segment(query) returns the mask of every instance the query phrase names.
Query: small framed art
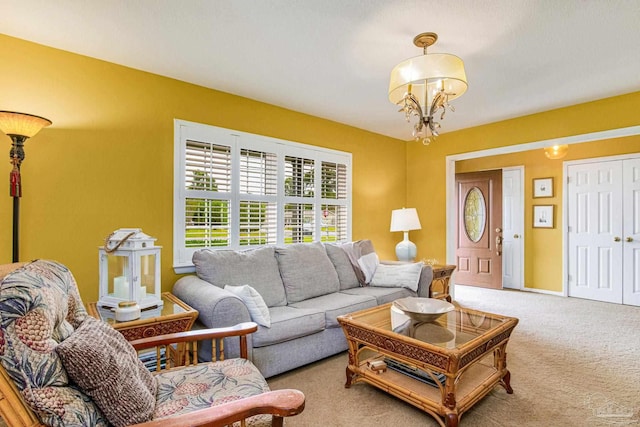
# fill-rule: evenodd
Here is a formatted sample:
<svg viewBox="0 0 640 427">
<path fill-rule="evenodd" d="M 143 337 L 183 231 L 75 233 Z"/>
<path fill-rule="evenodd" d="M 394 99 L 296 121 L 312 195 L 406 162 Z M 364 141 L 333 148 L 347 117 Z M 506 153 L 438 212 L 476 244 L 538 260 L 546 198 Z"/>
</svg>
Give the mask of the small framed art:
<svg viewBox="0 0 640 427">
<path fill-rule="evenodd" d="M 554 228 L 554 205 L 533 205 L 533 228 Z"/>
<path fill-rule="evenodd" d="M 533 197 L 536 198 L 553 197 L 553 180 L 552 176 L 547 178 L 539 178 L 533 179 Z"/>
</svg>

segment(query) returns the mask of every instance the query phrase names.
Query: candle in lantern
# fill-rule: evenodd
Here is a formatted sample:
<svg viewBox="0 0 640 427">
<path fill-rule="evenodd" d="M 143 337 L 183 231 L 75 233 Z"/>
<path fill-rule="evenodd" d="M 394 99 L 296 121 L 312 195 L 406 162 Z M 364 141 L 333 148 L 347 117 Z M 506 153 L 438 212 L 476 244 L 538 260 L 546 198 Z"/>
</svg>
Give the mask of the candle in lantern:
<svg viewBox="0 0 640 427">
<path fill-rule="evenodd" d="M 114 278 L 114 297 L 129 300 L 129 284 L 125 276 L 119 276 Z"/>
<path fill-rule="evenodd" d="M 145 298 L 146 296 L 146 286 L 140 286 L 139 295 L 139 300 L 141 300 Z"/>
</svg>

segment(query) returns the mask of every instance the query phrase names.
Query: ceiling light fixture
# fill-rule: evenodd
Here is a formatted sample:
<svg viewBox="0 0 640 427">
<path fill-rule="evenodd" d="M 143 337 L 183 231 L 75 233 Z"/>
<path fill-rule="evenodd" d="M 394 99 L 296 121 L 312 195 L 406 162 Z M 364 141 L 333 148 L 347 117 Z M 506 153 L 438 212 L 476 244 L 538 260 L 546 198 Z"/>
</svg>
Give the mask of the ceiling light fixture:
<svg viewBox="0 0 640 427">
<path fill-rule="evenodd" d="M 417 35 L 414 39 L 414 44 L 418 47 L 423 48 L 423 55 L 408 59 L 395 66 L 391 73 L 389 88 L 389 101 L 402 107 L 399 111 L 404 112 L 408 123 L 414 115 L 418 120 L 414 127 L 413 135 L 416 140 L 422 140 L 424 145 L 429 145 L 432 139 L 438 136 L 439 122 L 435 121 L 434 116 L 441 108 L 440 120 L 443 119 L 447 108 L 455 112 L 455 108 L 448 103 L 466 92 L 468 86 L 463 61 L 455 55 L 439 53 L 433 54 L 427 54 L 427 48 L 435 43 L 439 37 L 435 33 L 428 32 Z"/>
<path fill-rule="evenodd" d="M 555 160 L 564 158 L 567 154 L 568 150 L 568 145 L 555 145 L 548 147 L 544 147 L 545 156 L 550 159 Z"/>
</svg>

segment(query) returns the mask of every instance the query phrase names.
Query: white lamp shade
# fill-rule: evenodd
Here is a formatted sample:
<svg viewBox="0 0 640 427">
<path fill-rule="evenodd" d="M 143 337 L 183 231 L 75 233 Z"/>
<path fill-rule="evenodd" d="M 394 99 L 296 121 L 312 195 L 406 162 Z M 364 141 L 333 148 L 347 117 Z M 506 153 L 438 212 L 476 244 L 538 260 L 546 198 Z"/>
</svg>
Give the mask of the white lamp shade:
<svg viewBox="0 0 640 427">
<path fill-rule="evenodd" d="M 391 232 L 404 231 L 417 230 L 421 229 L 421 226 L 417 211 L 415 208 L 403 208 L 401 209 L 393 210 L 392 213 L 390 229 Z"/>
<path fill-rule="evenodd" d="M 389 88 L 389 99 L 392 103 L 396 104 L 402 100 L 407 92 L 411 92 L 417 98 L 421 105 L 428 105 L 434 94 L 443 88 L 448 95 L 448 100 L 450 101 L 462 95 L 467 89 L 467 80 L 463 61 L 459 57 L 449 54 L 425 54 L 405 60 L 397 65 L 391 72 Z M 425 100 L 425 93 L 429 99 Z"/>
</svg>

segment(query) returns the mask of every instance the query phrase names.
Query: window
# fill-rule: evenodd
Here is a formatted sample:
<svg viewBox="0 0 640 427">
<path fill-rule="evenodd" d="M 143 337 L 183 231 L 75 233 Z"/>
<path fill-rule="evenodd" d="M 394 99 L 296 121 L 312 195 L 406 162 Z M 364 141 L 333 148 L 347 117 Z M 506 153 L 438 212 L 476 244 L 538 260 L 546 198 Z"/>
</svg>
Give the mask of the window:
<svg viewBox="0 0 640 427">
<path fill-rule="evenodd" d="M 174 266 L 178 273 L 193 271 L 192 254 L 200 248 L 239 249 L 266 245 L 318 241 L 335 242 L 351 240 L 351 154 L 277 139 L 184 121 L 175 120 L 174 212 Z"/>
</svg>

